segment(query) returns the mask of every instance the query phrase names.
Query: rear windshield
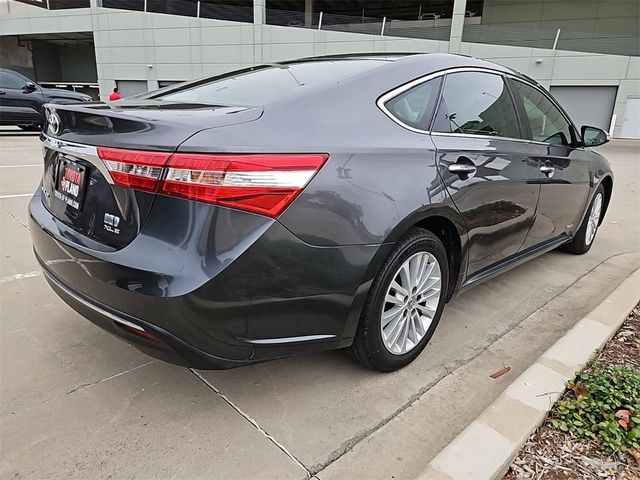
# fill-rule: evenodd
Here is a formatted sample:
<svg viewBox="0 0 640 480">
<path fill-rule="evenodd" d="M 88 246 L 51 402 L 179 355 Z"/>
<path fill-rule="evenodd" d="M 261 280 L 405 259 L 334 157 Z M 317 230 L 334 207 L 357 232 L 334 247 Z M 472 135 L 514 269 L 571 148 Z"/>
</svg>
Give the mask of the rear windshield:
<svg viewBox="0 0 640 480">
<path fill-rule="evenodd" d="M 151 98 L 169 102 L 181 102 L 228 106 L 245 106 L 250 107 L 266 105 L 310 87 L 337 82 L 381 65 L 384 60 L 368 59 L 352 59 L 348 60 L 333 60 L 262 66 L 249 70 L 238 71 L 178 87 L 169 91 L 149 96 Z"/>
</svg>

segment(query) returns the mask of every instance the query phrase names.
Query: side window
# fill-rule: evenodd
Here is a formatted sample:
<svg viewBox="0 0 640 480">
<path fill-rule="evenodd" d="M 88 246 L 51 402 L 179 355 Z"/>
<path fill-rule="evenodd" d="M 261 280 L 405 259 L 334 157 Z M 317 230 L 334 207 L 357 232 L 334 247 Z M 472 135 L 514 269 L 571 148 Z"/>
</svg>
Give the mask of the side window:
<svg viewBox="0 0 640 480">
<path fill-rule="evenodd" d="M 531 130 L 533 140 L 558 145 L 572 145 L 571 127 L 563 115 L 544 94 L 534 88 L 519 81 L 512 81 L 515 87 L 515 91 L 521 97 Z"/>
<path fill-rule="evenodd" d="M 431 115 L 436 102 L 439 87 L 441 79 L 437 78 L 418 85 L 395 97 L 384 104 L 387 110 L 398 120 L 402 123 L 417 129 L 426 130 L 431 119 Z"/>
<path fill-rule="evenodd" d="M 512 138 L 522 138 L 513 101 L 502 76 L 494 74 L 478 72 L 461 72 L 447 75 L 440 104 L 435 119 L 433 131 L 439 132 L 497 136 Z"/>
<path fill-rule="evenodd" d="M 21 89 L 27 82 L 20 77 L 9 72 L 0 72 L 0 88 L 15 89 Z"/>
</svg>

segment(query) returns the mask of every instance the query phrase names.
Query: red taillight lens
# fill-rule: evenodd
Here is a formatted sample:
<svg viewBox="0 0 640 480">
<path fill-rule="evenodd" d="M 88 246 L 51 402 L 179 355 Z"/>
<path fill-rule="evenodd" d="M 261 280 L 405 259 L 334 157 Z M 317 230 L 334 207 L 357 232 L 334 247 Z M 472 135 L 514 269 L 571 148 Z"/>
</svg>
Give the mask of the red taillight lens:
<svg viewBox="0 0 640 480">
<path fill-rule="evenodd" d="M 274 217 L 276 217 L 285 210 L 327 160 L 328 154 L 251 154 L 241 155 L 211 154 L 175 154 L 169 159 L 167 172 L 161 183 L 159 193 L 230 207 Z"/>
<path fill-rule="evenodd" d="M 115 184 L 123 187 L 136 189 L 151 192 L 155 192 L 162 174 L 164 166 L 172 153 L 164 152 L 154 152 L 107 148 L 99 147 L 97 150 L 99 158 L 103 160 Z"/>
</svg>

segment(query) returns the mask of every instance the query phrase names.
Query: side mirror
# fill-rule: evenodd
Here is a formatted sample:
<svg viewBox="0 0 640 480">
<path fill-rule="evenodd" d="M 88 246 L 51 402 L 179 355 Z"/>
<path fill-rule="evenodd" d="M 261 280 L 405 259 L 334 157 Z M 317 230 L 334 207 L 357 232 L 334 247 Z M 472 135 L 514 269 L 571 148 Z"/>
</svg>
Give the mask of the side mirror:
<svg viewBox="0 0 640 480">
<path fill-rule="evenodd" d="M 603 130 L 596 127 L 586 126 L 581 126 L 581 135 L 585 146 L 593 147 L 597 146 L 602 145 L 610 141 L 611 138 L 609 134 Z"/>
<path fill-rule="evenodd" d="M 22 88 L 23 91 L 28 92 L 32 92 L 36 90 L 36 85 L 32 82 L 27 82 Z"/>
</svg>

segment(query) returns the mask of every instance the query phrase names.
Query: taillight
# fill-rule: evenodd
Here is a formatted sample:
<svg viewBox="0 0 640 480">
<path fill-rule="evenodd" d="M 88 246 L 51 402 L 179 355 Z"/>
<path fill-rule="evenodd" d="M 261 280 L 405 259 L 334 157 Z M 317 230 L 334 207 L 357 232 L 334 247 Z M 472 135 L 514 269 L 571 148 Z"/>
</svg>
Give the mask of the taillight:
<svg viewBox="0 0 640 480">
<path fill-rule="evenodd" d="M 158 193 L 220 205 L 275 217 L 285 210 L 327 160 L 328 155 L 323 154 L 175 154 L 169 160 L 166 174 L 162 182 Z"/>
<path fill-rule="evenodd" d="M 172 153 L 164 152 L 152 152 L 98 147 L 97 151 L 99 158 L 103 160 L 115 184 L 124 187 L 146 191 L 155 192 L 162 174 L 164 166 Z"/>
</svg>

